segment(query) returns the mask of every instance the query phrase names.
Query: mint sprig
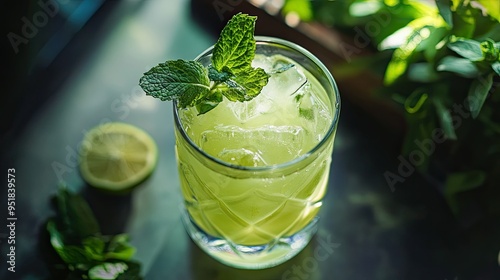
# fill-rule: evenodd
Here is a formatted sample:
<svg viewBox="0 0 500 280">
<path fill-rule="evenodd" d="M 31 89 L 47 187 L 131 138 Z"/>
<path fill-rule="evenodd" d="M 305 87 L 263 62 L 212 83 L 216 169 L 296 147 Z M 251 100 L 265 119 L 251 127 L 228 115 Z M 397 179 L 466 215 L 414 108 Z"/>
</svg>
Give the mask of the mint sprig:
<svg viewBox="0 0 500 280">
<path fill-rule="evenodd" d="M 170 60 L 153 67 L 142 76 L 139 83 L 148 96 L 150 95 L 163 101 L 168 100 L 177 100 L 179 108 L 185 108 L 189 106 L 196 106 L 199 114 L 203 114 L 215 108 L 225 97 L 231 101 L 248 101 L 257 96 L 268 82 L 269 76 L 262 68 L 253 68 L 251 64 L 255 55 L 256 44 L 254 36 L 256 17 L 240 13 L 232 18 L 223 29 L 217 42 L 214 47 L 211 59 L 212 64 L 207 67 L 196 61 L 176 60 Z"/>
<path fill-rule="evenodd" d="M 50 246 L 46 248 L 47 260 L 51 265 L 54 278 L 75 279 L 142 279 L 140 271 L 141 264 L 131 259 L 137 250 L 129 242 L 128 234 L 102 235 L 100 227 L 95 216 L 87 202 L 81 195 L 71 192 L 65 187 L 61 187 L 55 198 L 57 209 L 57 216 L 47 219 L 46 228 Z M 103 272 L 107 272 L 105 278 Z"/>
</svg>

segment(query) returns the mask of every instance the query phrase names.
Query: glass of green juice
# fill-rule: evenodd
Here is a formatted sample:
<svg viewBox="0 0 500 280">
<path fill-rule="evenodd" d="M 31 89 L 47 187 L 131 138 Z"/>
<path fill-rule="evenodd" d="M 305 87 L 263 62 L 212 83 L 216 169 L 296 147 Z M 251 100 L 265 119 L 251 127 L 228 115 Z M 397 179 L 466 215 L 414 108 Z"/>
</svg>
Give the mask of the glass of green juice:
<svg viewBox="0 0 500 280">
<path fill-rule="evenodd" d="M 333 77 L 325 65 L 311 53 L 297 44 L 277 38 L 256 36 L 256 54 L 251 66 L 263 68 L 270 76 L 269 81 L 260 94 L 250 101 L 236 102 L 225 100 L 205 114 L 198 114 L 195 107 L 181 109 L 174 102 L 174 110 L 177 160 L 185 209 L 184 222 L 188 234 L 201 249 L 219 261 L 233 267 L 249 269 L 260 269 L 278 265 L 293 257 L 307 245 L 317 229 L 318 215 L 327 187 L 334 140 L 340 113 L 340 101 L 339 92 Z M 196 60 L 206 66 L 210 65 L 213 46 L 198 56 Z"/>
</svg>

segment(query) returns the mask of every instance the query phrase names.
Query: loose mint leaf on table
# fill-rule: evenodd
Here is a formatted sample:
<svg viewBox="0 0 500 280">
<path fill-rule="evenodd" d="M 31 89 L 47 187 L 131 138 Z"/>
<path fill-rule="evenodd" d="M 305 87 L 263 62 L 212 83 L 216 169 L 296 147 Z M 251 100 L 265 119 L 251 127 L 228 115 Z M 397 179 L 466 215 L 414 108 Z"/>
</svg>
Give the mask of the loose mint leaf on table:
<svg viewBox="0 0 500 280">
<path fill-rule="evenodd" d="M 140 270 L 140 266 L 137 262 L 128 261 L 126 262 L 106 262 L 95 266 L 90 269 L 88 273 L 88 279 L 107 279 L 126 280 L 130 280 L 143 279 L 139 274 Z"/>
<path fill-rule="evenodd" d="M 122 234 L 111 236 L 101 234 L 99 226 L 95 217 L 92 211 L 84 198 L 62 187 L 55 198 L 58 212 L 57 216 L 48 220 L 46 227 L 49 237 L 50 244 L 59 257 L 54 264 L 57 270 L 64 271 L 67 275 L 67 279 L 141 279 L 140 274 L 140 264 L 130 261 L 135 252 L 135 248 L 128 243 L 128 235 Z M 95 272 L 114 271 L 114 273 L 108 274 L 109 278 L 92 277 L 91 275 L 100 275 Z M 122 263 L 123 265 L 115 264 Z"/>
<path fill-rule="evenodd" d="M 126 234 L 119 234 L 112 237 L 112 238 L 108 244 L 107 249 L 105 253 L 105 259 L 109 259 L 130 260 L 132 258 L 136 251 L 134 247 L 130 245 L 129 240 L 129 236 Z"/>
<path fill-rule="evenodd" d="M 247 101 L 257 96 L 268 82 L 269 76 L 263 69 L 251 67 L 255 55 L 256 43 L 254 36 L 256 17 L 239 13 L 232 18 L 223 29 L 214 47 L 211 59 L 212 64 L 206 68 L 198 62 L 181 60 L 169 61 L 162 63 L 145 73 L 141 78 L 139 84 L 147 94 L 162 100 L 177 100 L 179 108 L 185 108 L 189 106 L 195 106 L 199 114 L 203 114 L 215 108 L 225 97 L 231 101 Z"/>
<path fill-rule="evenodd" d="M 60 188 L 57 198 L 57 203 L 59 214 L 59 218 L 64 228 L 66 237 L 73 239 L 80 239 L 92 235 L 100 233 L 100 227 L 92 211 L 86 201 L 80 196 L 70 192 L 65 188 Z"/>
<path fill-rule="evenodd" d="M 52 246 L 59 256 L 66 264 L 73 265 L 82 264 L 90 262 L 91 258 L 85 250 L 84 248 L 72 245 L 65 244 L 65 238 L 61 232 L 57 228 L 56 222 L 52 219 L 47 222 L 46 228 L 50 235 L 50 242 Z"/>
</svg>

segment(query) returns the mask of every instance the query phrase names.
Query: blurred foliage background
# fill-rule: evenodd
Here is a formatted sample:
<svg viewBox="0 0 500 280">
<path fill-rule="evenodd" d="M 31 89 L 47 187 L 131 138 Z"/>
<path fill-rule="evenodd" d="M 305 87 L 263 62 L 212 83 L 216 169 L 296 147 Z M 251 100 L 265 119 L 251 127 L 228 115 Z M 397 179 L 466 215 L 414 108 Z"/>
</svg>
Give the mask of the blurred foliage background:
<svg viewBox="0 0 500 280">
<path fill-rule="evenodd" d="M 373 55 L 369 58 L 363 57 L 340 66 L 352 74 L 370 69 L 379 74 L 384 86 L 373 90 L 374 94 L 397 104 L 407 123 L 407 129 L 400 153 L 439 188 L 455 215 L 466 225 L 472 225 L 485 217 L 498 217 L 500 213 L 499 197 L 500 193 L 500 56 L 500 1 L 482 0 L 439 0 L 433 1 L 401 0 L 350 0 L 340 1 L 318 0 L 287 0 L 282 11 L 284 17 L 293 15 L 306 22 L 315 21 L 357 38 L 358 47 L 373 49 Z M 385 179 L 399 181 L 398 174 L 389 174 Z"/>
</svg>

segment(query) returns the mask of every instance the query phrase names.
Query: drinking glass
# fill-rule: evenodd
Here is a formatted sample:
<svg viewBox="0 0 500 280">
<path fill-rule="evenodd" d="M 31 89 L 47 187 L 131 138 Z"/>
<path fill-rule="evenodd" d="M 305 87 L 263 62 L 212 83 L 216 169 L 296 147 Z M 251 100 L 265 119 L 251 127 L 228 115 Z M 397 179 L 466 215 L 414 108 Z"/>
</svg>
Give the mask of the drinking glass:
<svg viewBox="0 0 500 280">
<path fill-rule="evenodd" d="M 340 111 L 340 96 L 334 79 L 325 65 L 311 53 L 297 44 L 277 38 L 256 36 L 256 58 L 271 61 L 272 67 L 266 70 L 271 74 L 270 83 L 263 89 L 273 86 L 270 94 L 280 94 L 272 101 L 266 96 L 247 102 L 232 102 L 225 105 L 221 103 L 214 110 L 199 116 L 194 109 L 181 109 L 174 102 L 174 110 L 177 162 L 184 202 L 183 219 L 186 230 L 194 242 L 206 253 L 223 263 L 233 267 L 249 269 L 261 269 L 278 265 L 293 257 L 306 246 L 316 231 L 318 224 L 318 215 L 327 187 L 334 141 Z M 213 46 L 197 56 L 195 60 L 209 67 Z M 241 121 L 228 124 L 231 112 L 241 117 Z M 292 96 L 297 105 L 288 106 L 284 100 Z M 232 106 L 244 106 L 243 111 Z M 259 144 L 261 148 L 256 150 L 251 148 Z M 299 124 L 306 124 L 303 129 Z"/>
</svg>

